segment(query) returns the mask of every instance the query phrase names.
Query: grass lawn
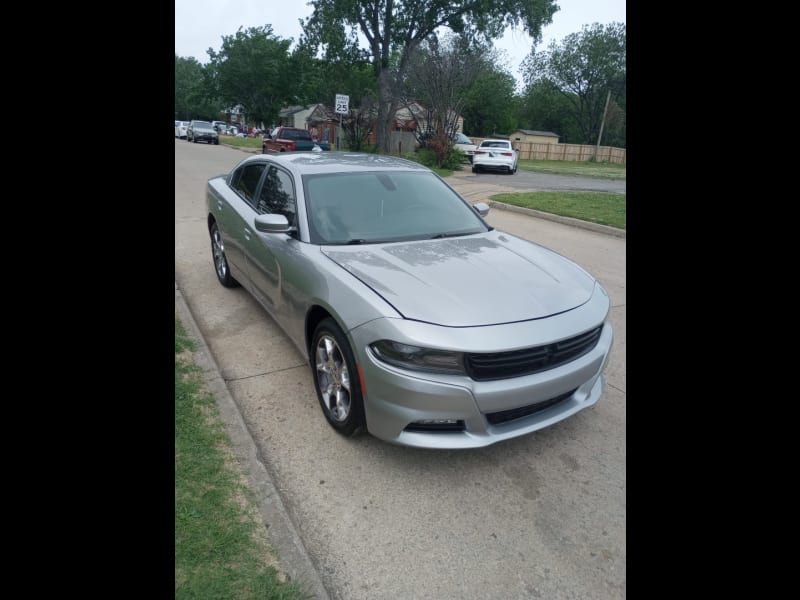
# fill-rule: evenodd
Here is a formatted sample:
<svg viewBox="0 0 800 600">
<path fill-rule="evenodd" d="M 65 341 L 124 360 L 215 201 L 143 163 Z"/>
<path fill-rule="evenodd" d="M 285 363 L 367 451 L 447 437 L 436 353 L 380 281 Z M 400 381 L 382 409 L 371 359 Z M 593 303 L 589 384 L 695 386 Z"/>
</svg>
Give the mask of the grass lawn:
<svg viewBox="0 0 800 600">
<path fill-rule="evenodd" d="M 180 322 L 176 317 L 175 328 L 175 600 L 224 598 L 249 599 L 298 600 L 306 597 L 295 583 L 287 583 L 277 568 L 277 562 L 267 540 L 264 525 L 260 521 L 252 494 L 231 452 L 229 439 L 219 419 L 215 400 L 203 391 L 199 369 L 191 362 L 192 343 Z"/>
<path fill-rule="evenodd" d="M 607 179 L 626 180 L 626 165 L 615 163 L 599 163 L 584 161 L 518 160 L 518 169 L 539 172 L 563 175 L 572 175 Z"/>
<path fill-rule="evenodd" d="M 559 215 L 610 226 L 626 230 L 626 194 L 621 194 L 573 191 L 575 192 L 546 192 L 504 193 L 491 196 L 491 200 Z"/>
<path fill-rule="evenodd" d="M 254 138 L 250 137 L 246 138 L 241 138 L 233 136 L 223 135 L 219 137 L 219 143 L 235 147 L 254 148 L 261 149 L 262 145 L 262 140 L 261 136 Z"/>
</svg>

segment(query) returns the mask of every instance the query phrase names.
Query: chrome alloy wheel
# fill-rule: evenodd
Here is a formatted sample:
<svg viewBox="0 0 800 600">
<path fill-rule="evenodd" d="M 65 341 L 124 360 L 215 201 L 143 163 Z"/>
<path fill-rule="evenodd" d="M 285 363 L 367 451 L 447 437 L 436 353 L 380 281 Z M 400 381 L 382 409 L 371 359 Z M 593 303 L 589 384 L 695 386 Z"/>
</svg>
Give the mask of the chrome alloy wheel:
<svg viewBox="0 0 800 600">
<path fill-rule="evenodd" d="M 227 264 L 225 256 L 223 243 L 218 228 L 214 228 L 212 235 L 212 248 L 215 267 L 218 276 L 220 280 L 224 280 L 227 273 Z"/>
<path fill-rule="evenodd" d="M 336 422 L 342 422 L 346 420 L 350 412 L 351 400 L 351 381 L 348 369 L 342 352 L 334 338 L 328 335 L 323 335 L 318 341 L 316 349 L 316 373 L 320 391 L 324 404 L 330 415 Z"/>
</svg>

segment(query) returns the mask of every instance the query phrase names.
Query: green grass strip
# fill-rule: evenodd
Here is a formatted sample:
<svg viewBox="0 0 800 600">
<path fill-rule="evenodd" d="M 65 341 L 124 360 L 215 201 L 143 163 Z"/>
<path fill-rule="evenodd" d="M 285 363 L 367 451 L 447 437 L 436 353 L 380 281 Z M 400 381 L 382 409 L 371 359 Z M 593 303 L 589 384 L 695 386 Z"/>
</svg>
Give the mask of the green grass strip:
<svg viewBox="0 0 800 600">
<path fill-rule="evenodd" d="M 283 583 L 274 565 L 274 557 L 267 541 L 263 525 L 259 522 L 252 493 L 247 487 L 231 452 L 230 441 L 220 420 L 215 402 L 203 389 L 200 371 L 185 354 L 195 346 L 176 317 L 175 332 L 175 599 L 255 599 L 298 600 L 304 597 L 296 583 Z"/>
<path fill-rule="evenodd" d="M 491 196 L 491 200 L 526 208 L 610 226 L 626 230 L 626 194 L 587 192 L 528 192 L 526 193 L 504 193 Z"/>
</svg>

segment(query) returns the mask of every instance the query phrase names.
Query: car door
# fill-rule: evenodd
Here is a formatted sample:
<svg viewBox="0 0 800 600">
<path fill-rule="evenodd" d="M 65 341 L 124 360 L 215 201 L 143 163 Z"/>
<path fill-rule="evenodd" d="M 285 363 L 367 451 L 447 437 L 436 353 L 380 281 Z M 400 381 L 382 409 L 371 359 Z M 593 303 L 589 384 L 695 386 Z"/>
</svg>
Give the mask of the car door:
<svg viewBox="0 0 800 600">
<path fill-rule="evenodd" d="M 254 232 L 253 221 L 256 214 L 255 203 L 256 193 L 266 166 L 264 162 L 251 162 L 241 166 L 233 172 L 227 185 L 224 186 L 225 193 L 216 199 L 216 203 L 212 203 L 211 209 L 219 225 L 226 256 L 230 265 L 247 275 L 247 262 L 245 257 L 246 247 Z M 240 281 L 244 285 L 251 288 L 248 281 Z"/>
<path fill-rule="evenodd" d="M 283 279 L 282 266 L 285 262 L 285 255 L 291 252 L 292 246 L 298 241 L 288 234 L 268 234 L 255 231 L 251 220 L 251 229 L 254 234 L 246 240 L 246 257 L 249 276 L 254 289 L 254 295 L 276 316 L 280 314 L 281 296 Z M 297 227 L 297 211 L 295 187 L 291 175 L 285 170 L 273 164 L 269 164 L 263 179 L 256 204 L 257 214 L 281 214 L 287 217 L 290 226 Z"/>
</svg>

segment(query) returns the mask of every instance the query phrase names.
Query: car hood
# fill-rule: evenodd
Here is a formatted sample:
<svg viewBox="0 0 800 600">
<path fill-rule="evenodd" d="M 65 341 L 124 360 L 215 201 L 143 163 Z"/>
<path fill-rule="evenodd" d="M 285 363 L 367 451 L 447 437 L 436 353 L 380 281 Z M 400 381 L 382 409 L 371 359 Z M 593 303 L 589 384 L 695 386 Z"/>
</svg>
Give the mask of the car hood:
<svg viewBox="0 0 800 600">
<path fill-rule="evenodd" d="M 387 301 L 405 318 L 454 327 L 489 325 L 537 319 L 574 309 L 588 301 L 594 289 L 594 278 L 571 261 L 543 247 L 501 232 L 495 232 L 458 238 L 360 246 L 328 246 L 321 249 L 325 255 L 359 279 Z"/>
</svg>

